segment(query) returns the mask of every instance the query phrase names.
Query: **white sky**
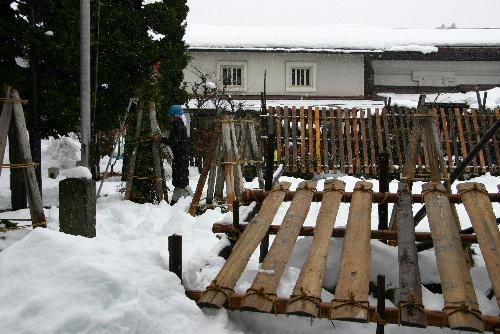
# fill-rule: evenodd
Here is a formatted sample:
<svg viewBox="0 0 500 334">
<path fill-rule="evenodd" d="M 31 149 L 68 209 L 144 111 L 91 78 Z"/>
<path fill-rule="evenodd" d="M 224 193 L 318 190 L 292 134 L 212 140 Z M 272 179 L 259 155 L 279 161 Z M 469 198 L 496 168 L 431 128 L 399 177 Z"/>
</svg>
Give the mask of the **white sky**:
<svg viewBox="0 0 500 334">
<path fill-rule="evenodd" d="M 190 11 L 188 15 L 188 24 L 193 23 L 220 25 L 236 25 L 269 26 L 351 24 L 359 24 L 382 27 L 427 28 L 432 28 L 443 25 L 449 26 L 454 22 L 458 28 L 500 27 L 500 0 L 188 0 Z"/>
</svg>

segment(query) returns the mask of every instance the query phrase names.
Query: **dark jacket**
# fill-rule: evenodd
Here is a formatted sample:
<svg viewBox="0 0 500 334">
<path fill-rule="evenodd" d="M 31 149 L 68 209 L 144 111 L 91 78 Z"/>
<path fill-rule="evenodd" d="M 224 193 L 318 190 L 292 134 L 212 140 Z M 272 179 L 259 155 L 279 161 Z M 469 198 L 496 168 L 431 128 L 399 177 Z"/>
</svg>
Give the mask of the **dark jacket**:
<svg viewBox="0 0 500 334">
<path fill-rule="evenodd" d="M 162 138 L 162 142 L 170 147 L 173 153 L 172 174 L 172 183 L 174 187 L 186 188 L 189 184 L 189 138 L 187 135 L 187 130 L 181 118 L 176 118 L 171 124 L 171 130 L 168 138 Z"/>
</svg>

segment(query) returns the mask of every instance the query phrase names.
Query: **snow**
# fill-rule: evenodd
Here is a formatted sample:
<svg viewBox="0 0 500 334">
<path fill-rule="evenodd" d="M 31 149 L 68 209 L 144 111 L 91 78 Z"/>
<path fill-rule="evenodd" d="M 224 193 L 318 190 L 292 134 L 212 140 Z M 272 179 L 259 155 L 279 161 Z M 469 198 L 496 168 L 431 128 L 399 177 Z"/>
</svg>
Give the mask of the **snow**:
<svg viewBox="0 0 500 334">
<path fill-rule="evenodd" d="M 123 199 L 120 180 L 111 178 L 104 183 L 102 194 L 97 203 L 97 237 L 92 239 L 68 235 L 59 232 L 58 183 L 74 169 L 79 156 L 79 144 L 74 137 L 50 138 L 42 142 L 44 201 L 48 228 L 32 230 L 27 228 L 0 234 L 0 321 L 3 333 L 193 333 L 331 333 L 332 329 L 337 333 L 374 333 L 375 324 L 361 324 L 338 321 L 321 320 L 222 310 L 200 310 L 194 302 L 185 297 L 183 289 L 204 290 L 226 262 L 217 253 L 230 243 L 225 236 L 218 237 L 210 231 L 214 222 L 231 223 L 232 215 L 221 211 L 218 207 L 196 217 L 186 214 L 191 198 L 186 198 L 171 206 L 164 202 L 158 205 L 134 203 Z M 398 290 L 397 249 L 372 239 L 370 280 L 375 280 L 378 274 L 386 275 L 386 287 Z M 289 297 L 311 246 L 311 238 L 305 237 L 297 241 L 278 288 L 278 296 Z M 485 314 L 497 315 L 499 311 L 495 299 L 487 300 L 486 295 L 491 286 L 479 248 L 474 245 L 476 265 L 471 272 L 481 310 Z M 334 297 L 329 291 L 335 286 L 343 240 L 335 238 L 331 240 L 322 299 L 330 300 Z M 167 237 L 172 234 L 183 235 L 183 286 L 176 276 L 168 271 L 168 258 Z M 29 218 L 29 209 L 1 212 L 10 208 L 9 170 L 3 170 L 0 179 L 0 219 Z M 433 249 L 419 253 L 419 263 L 423 283 L 436 283 L 439 279 Z M 235 289 L 237 293 L 244 293 L 260 270 L 257 251 L 252 256 Z M 440 310 L 443 306 L 442 296 L 431 292 L 423 286 L 423 297 L 426 308 Z M 388 333 L 442 333 L 443 329 L 432 327 L 422 330 L 391 325 L 385 327 Z M 488 192 L 497 192 L 498 177 L 486 175 L 472 180 L 486 184 Z M 340 208 L 336 227 L 346 226 L 349 204 L 343 203 Z M 312 203 L 305 225 L 313 225 L 320 208 L 319 203 Z M 272 224 L 280 224 L 290 203 L 282 203 Z M 339 179 L 346 183 L 346 191 L 352 191 L 357 178 L 339 175 Z M 457 206 L 463 229 L 471 225 L 462 205 Z M 61 167 L 61 175 L 55 180 L 49 179 L 47 173 L 49 167 Z M 190 185 L 194 190 L 199 176 L 193 167 L 190 171 Z M 284 176 L 279 180 L 291 182 L 293 191 L 302 180 Z M 241 222 L 255 204 L 240 207 Z M 372 207 L 372 228 L 376 228 L 377 206 Z M 429 231 L 429 226 L 425 220 L 418 225 L 419 230 Z M 420 192 L 422 182 L 414 182 L 413 192 Z M 245 184 L 247 188 L 256 187 L 257 179 Z M 496 215 L 500 215 L 500 206 L 495 202 L 493 207 Z M 396 191 L 397 181 L 392 181 L 389 186 L 392 192 Z M 319 179 L 317 190 L 323 190 L 324 180 Z M 378 190 L 378 181 L 366 180 L 373 183 L 374 192 Z M 370 295 L 369 303 L 374 306 L 377 300 Z M 121 160 L 117 161 L 115 172 L 121 168 Z M 103 158 L 100 166 L 105 166 L 109 158 Z M 25 221 L 16 221 L 21 225 L 30 225 Z M 390 300 L 386 300 L 387 306 L 395 306 Z"/>
<path fill-rule="evenodd" d="M 61 174 L 67 178 L 78 178 L 91 179 L 92 175 L 90 171 L 87 167 L 79 166 L 77 167 L 66 170 L 64 170 Z"/>
<path fill-rule="evenodd" d="M 484 47 L 495 46 L 500 46 L 500 29 L 397 29 L 358 25 L 309 25 L 304 27 L 288 26 L 227 26 L 215 24 L 211 25 L 206 24 L 190 23 L 187 27 L 184 39 L 191 49 L 233 49 L 256 50 L 285 50 L 294 51 L 311 50 L 329 52 L 368 50 L 380 52 L 385 51 L 413 51 L 425 53 L 436 52 L 438 46 Z"/>
</svg>

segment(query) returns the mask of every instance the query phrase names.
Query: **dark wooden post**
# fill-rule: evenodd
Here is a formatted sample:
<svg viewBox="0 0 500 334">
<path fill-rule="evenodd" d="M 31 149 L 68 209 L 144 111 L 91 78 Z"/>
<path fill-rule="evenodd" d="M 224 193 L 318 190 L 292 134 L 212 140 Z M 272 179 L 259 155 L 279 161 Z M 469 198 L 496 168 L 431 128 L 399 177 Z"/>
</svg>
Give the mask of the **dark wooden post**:
<svg viewBox="0 0 500 334">
<path fill-rule="evenodd" d="M 174 234 L 168 237 L 169 264 L 169 271 L 174 273 L 182 280 L 182 236 Z"/>
<path fill-rule="evenodd" d="M 385 275 L 377 275 L 377 314 L 378 312 L 380 318 L 383 319 L 384 315 L 385 307 Z M 379 323 L 377 324 L 376 333 L 379 334 L 384 334 L 384 325 Z"/>
<path fill-rule="evenodd" d="M 380 152 L 378 156 L 379 174 L 379 192 L 383 193 L 389 191 L 389 154 L 385 151 Z M 378 205 L 378 211 L 379 219 L 378 230 L 386 230 L 388 227 L 388 203 L 382 203 Z"/>
<path fill-rule="evenodd" d="M 239 229 L 239 221 L 240 217 L 239 212 L 239 207 L 240 205 L 239 200 L 235 200 L 233 203 L 233 227 L 237 229 Z"/>
<path fill-rule="evenodd" d="M 267 255 L 269 248 L 269 233 L 267 233 L 262 240 L 260 244 L 260 250 L 259 259 L 259 263 L 262 263 Z"/>
<path fill-rule="evenodd" d="M 69 234 L 82 236 L 91 238 L 96 236 L 96 195 L 95 180 L 80 178 L 70 178 L 64 180 L 59 183 L 59 200 L 60 206 L 59 211 L 60 231 Z"/>
</svg>

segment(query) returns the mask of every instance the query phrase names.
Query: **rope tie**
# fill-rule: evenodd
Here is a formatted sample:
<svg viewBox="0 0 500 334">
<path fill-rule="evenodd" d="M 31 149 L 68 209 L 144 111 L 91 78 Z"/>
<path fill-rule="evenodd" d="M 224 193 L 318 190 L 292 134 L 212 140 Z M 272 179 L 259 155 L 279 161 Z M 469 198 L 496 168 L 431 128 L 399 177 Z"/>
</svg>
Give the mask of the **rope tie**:
<svg viewBox="0 0 500 334">
<path fill-rule="evenodd" d="M 1 167 L 4 168 L 16 169 L 21 168 L 26 168 L 35 167 L 39 165 L 38 163 L 34 162 L 29 162 L 25 163 L 9 164 L 1 164 Z"/>
<path fill-rule="evenodd" d="M 162 177 L 152 176 L 132 176 L 127 178 L 130 182 L 132 179 L 141 180 L 151 180 L 155 182 L 162 181 L 163 179 Z"/>
<path fill-rule="evenodd" d="M 477 307 L 473 307 L 469 305 L 465 304 L 465 302 L 448 302 L 443 309 L 444 312 L 445 310 L 445 315 L 442 326 L 444 326 L 448 320 L 450 316 L 454 314 L 459 312 L 468 313 L 473 315 L 481 321 L 482 321 L 481 313 L 479 309 Z M 454 304 L 455 305 L 450 305 L 450 304 Z"/>
<path fill-rule="evenodd" d="M 28 104 L 28 100 L 19 99 L 7 98 L 0 98 L 0 102 L 5 103 L 15 103 Z"/>
<path fill-rule="evenodd" d="M 297 301 L 302 301 L 302 300 L 311 302 L 312 303 L 317 307 L 319 312 L 321 302 L 321 298 L 320 298 L 306 294 L 303 287 L 300 287 L 300 294 L 294 294 L 290 296 L 290 300 L 288 301 L 288 305 Z"/>
<path fill-rule="evenodd" d="M 275 306 L 277 297 L 276 293 L 267 293 L 265 292 L 263 287 L 262 287 L 258 289 L 253 288 L 249 288 L 246 293 L 246 295 L 242 298 L 244 299 L 250 296 L 255 295 L 271 302 L 273 306 L 272 307 L 274 310 L 275 315 L 277 315 L 277 311 Z"/>
<path fill-rule="evenodd" d="M 303 190 L 309 190 L 313 192 L 314 193 L 315 193 L 317 189 L 316 188 L 311 186 L 306 182 L 306 183 L 301 186 L 299 186 L 296 190 L 296 192 Z"/>
<path fill-rule="evenodd" d="M 463 189 L 458 192 L 460 196 L 464 195 L 466 193 L 473 191 L 481 192 L 482 193 L 488 195 L 488 193 L 485 188 L 480 187 L 480 185 L 476 183 L 474 183 L 472 188 L 467 189 Z"/>
<path fill-rule="evenodd" d="M 269 195 L 274 192 L 281 191 L 287 192 L 289 190 L 285 188 L 283 184 L 280 183 L 279 185 L 280 186 L 269 191 L 268 195 Z"/>
<path fill-rule="evenodd" d="M 346 306 L 353 306 L 361 308 L 366 310 L 369 311 L 369 302 L 367 301 L 356 301 L 355 299 L 355 295 L 353 292 L 349 291 L 347 299 L 334 299 L 334 302 L 339 304 L 332 306 L 332 310 Z"/>
<path fill-rule="evenodd" d="M 230 296 L 235 293 L 234 289 L 229 287 L 225 287 L 221 285 L 215 280 L 213 280 L 210 285 L 206 288 L 206 292 L 213 291 L 217 293 L 222 293 L 226 298 L 230 309 L 232 309 L 231 300 L 230 301 Z"/>
<path fill-rule="evenodd" d="M 434 192 L 438 192 L 446 195 L 447 197 L 448 195 L 446 189 L 438 189 L 438 186 L 442 184 L 438 183 L 433 183 L 429 189 L 422 191 L 422 196 L 424 197 L 429 193 Z"/>
<path fill-rule="evenodd" d="M 408 308 L 410 311 L 419 310 L 422 312 L 426 312 L 423 304 L 417 302 L 417 300 L 416 296 L 412 290 L 409 294 L 409 297 L 407 301 L 400 301 L 398 305 L 398 308 L 402 309 L 403 308 Z M 398 323 L 399 326 L 401 323 L 401 312 L 399 312 Z"/>
<path fill-rule="evenodd" d="M 345 193 L 345 189 L 343 187 L 339 186 L 337 187 L 334 183 L 333 186 L 323 190 L 323 192 L 324 194 L 330 192 L 340 192 L 343 196 Z"/>
</svg>

